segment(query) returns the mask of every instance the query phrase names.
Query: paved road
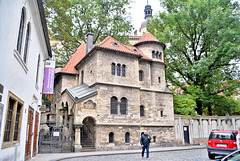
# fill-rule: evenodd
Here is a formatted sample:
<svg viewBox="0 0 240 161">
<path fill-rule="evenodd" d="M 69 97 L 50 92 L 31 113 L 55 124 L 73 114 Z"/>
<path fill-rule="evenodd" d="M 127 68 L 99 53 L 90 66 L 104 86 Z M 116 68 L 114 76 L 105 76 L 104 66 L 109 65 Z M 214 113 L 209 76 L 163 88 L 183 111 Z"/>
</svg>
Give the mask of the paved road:
<svg viewBox="0 0 240 161">
<path fill-rule="evenodd" d="M 152 161 L 213 161 L 208 158 L 208 157 L 206 149 L 196 149 L 192 150 L 185 150 L 177 151 L 161 152 L 157 152 L 151 153 L 150 151 L 150 156 L 149 161 L 151 160 Z M 140 155 L 141 154 L 127 154 L 125 155 L 115 155 L 101 156 L 81 157 L 77 158 L 65 159 L 62 161 L 137 161 L 146 160 L 146 158 L 142 159 Z"/>
</svg>

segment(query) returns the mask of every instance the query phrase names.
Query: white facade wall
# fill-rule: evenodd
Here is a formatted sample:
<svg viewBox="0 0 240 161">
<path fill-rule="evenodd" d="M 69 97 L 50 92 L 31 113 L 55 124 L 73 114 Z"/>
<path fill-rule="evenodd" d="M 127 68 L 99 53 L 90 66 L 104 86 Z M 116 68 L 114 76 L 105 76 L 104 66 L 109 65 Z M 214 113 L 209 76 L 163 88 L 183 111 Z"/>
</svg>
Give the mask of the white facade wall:
<svg viewBox="0 0 240 161">
<path fill-rule="evenodd" d="M 23 161 L 25 156 L 25 147 L 27 135 L 27 129 L 28 111 L 30 107 L 34 110 L 33 127 L 32 131 L 34 135 L 35 113 L 38 112 L 40 117 L 39 105 L 41 105 L 42 90 L 44 71 L 44 60 L 48 57 L 48 53 L 41 22 L 37 1 L 35 0 L 0 0 L 0 82 L 4 87 L 1 104 L 4 106 L 0 131 L 0 160 L 14 160 Z M 8 98 L 9 92 L 11 92 L 24 102 L 23 106 L 20 135 L 19 143 L 13 147 L 5 148 L 3 146 L 3 142 L 8 106 Z M 26 10 L 25 25 L 23 36 L 22 49 L 24 49 L 26 36 L 27 23 L 30 22 L 30 38 L 28 48 L 27 60 L 24 64 L 23 57 L 23 51 L 21 55 L 17 52 L 17 43 L 22 9 L 24 6 Z M 40 54 L 40 60 L 38 78 L 38 84 L 36 81 L 38 58 Z M 32 136 L 31 150 L 33 147 L 33 134 Z"/>
</svg>

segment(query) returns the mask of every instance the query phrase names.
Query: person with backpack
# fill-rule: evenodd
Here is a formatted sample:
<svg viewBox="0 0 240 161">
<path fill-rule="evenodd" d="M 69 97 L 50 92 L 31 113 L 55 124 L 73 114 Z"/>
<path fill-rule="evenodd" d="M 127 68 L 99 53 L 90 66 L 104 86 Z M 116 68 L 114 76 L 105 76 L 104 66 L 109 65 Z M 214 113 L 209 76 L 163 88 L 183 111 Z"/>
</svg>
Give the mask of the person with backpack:
<svg viewBox="0 0 240 161">
<path fill-rule="evenodd" d="M 144 153 L 146 148 L 147 154 L 146 158 L 148 159 L 149 157 L 149 145 L 151 141 L 151 139 L 150 135 L 148 135 L 146 130 L 145 129 L 144 134 L 141 135 L 140 143 L 142 147 L 142 158 L 144 158 Z"/>
</svg>

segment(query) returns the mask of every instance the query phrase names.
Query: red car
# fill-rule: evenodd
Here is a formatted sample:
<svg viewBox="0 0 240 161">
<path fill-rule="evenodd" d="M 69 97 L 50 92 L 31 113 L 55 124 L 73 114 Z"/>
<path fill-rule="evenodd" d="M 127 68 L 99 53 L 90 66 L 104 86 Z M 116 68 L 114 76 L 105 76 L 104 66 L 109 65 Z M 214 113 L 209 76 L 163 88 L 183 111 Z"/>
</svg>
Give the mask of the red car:
<svg viewBox="0 0 240 161">
<path fill-rule="evenodd" d="M 238 131 L 234 130 L 212 130 L 209 137 L 207 149 L 209 158 L 211 159 L 215 159 L 215 156 L 219 156 L 217 155 L 223 156 L 227 155 L 236 150 L 237 150 L 237 145 L 236 136 L 238 133 Z"/>
</svg>

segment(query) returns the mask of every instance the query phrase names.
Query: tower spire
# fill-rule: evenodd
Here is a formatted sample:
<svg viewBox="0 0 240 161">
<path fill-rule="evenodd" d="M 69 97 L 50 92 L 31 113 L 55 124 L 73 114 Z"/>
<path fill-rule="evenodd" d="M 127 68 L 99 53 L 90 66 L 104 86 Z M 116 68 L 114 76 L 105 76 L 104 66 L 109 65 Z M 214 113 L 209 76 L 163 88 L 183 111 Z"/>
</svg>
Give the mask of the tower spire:
<svg viewBox="0 0 240 161">
<path fill-rule="evenodd" d="M 147 5 L 145 7 L 144 14 L 145 12 L 145 17 L 143 18 L 147 19 L 152 17 L 152 13 L 151 4 L 150 6 L 148 2 L 150 1 L 147 0 Z"/>
</svg>

